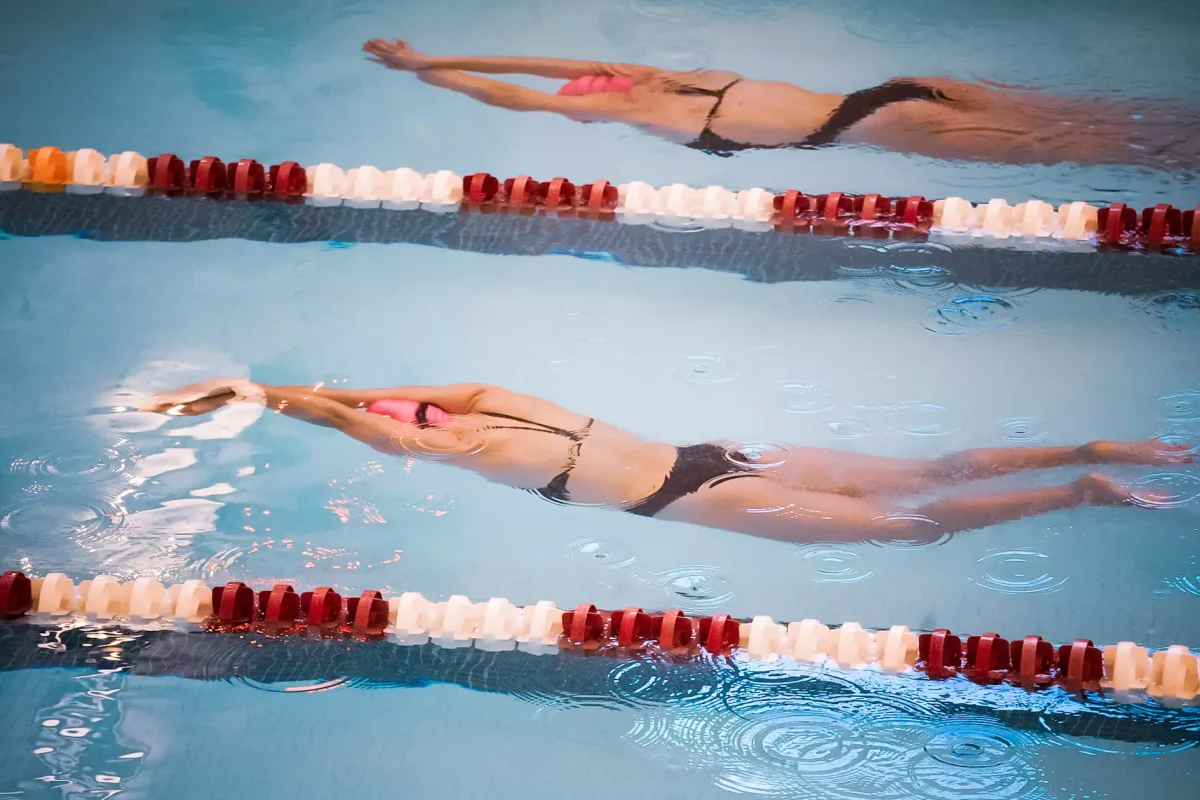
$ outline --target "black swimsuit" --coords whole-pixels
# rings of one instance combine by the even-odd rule
[[[941,90],[911,80],[895,80],[849,94],[820,127],[798,142],[769,145],[736,142],[714,133],[711,128],[726,92],[742,80],[738,79],[717,90],[686,86],[682,86],[674,90],[674,94],[713,97],[717,101],[708,113],[704,127],[696,139],[684,146],[722,157],[731,157],[735,152],[752,149],[815,149],[833,144],[842,133],[885,106],[895,103],[909,101],[952,102]]]
[[[649,517],[654,516],[675,500],[694,493],[707,484],[713,486],[736,478],[759,477],[756,471],[721,445],[706,443],[676,448],[678,454],[663,484],[654,493],[623,510],[633,514]],[[518,422],[523,424],[491,426],[495,429],[525,430],[560,435],[572,441],[565,468],[543,487],[525,489],[554,503],[570,503],[570,497],[567,485],[570,473],[576,465],[583,443],[595,421],[591,418],[581,430],[573,431],[506,414],[491,412],[479,412],[486,416]],[[418,424],[424,425],[428,404],[420,404],[416,414]]]

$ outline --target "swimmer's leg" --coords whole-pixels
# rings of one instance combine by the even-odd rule
[[[791,490],[771,480],[746,477],[727,481],[685,497],[669,505],[658,517],[790,542],[893,540],[934,540],[942,536],[1060,510],[1087,505],[1134,505],[1131,493],[1102,475],[1088,475],[1067,485],[1020,491],[990,493],[937,500],[908,513],[896,513],[873,501],[834,494]]]
[[[1188,444],[1172,444],[1157,440],[1131,442],[1096,441],[1080,446],[1020,447],[986,448],[966,450],[933,459],[904,459],[849,453],[833,450],[804,448],[788,449],[782,465],[764,470],[768,476],[791,488],[833,492],[854,496],[918,494],[936,486],[1004,476],[1027,470],[1108,464],[1135,464],[1152,465],[1192,462]]]

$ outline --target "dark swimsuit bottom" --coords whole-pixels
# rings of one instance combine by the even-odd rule
[[[674,501],[694,493],[706,485],[715,486],[727,481],[739,478],[759,477],[755,469],[728,452],[727,448],[712,443],[678,447],[675,461],[663,484],[653,494],[622,510],[641,516],[653,517]],[[494,429],[526,430],[563,436],[572,442],[564,469],[545,486],[525,490],[556,503],[570,503],[567,481],[575,466],[583,444],[595,421],[591,418],[581,430],[573,431],[501,413],[481,412],[485,416],[521,423],[516,425],[496,425]],[[423,424],[427,406],[423,403],[417,411],[417,424]]]
[[[674,90],[674,94],[713,97],[717,101],[708,113],[705,125],[696,140],[686,143],[686,147],[722,157],[731,157],[735,152],[753,149],[815,149],[833,144],[842,133],[885,106],[895,103],[910,101],[951,102],[941,90],[909,80],[895,80],[849,94],[821,126],[799,142],[765,145],[737,142],[715,134],[711,129],[726,92],[743,79],[739,78],[717,90],[688,86],[682,86]]]

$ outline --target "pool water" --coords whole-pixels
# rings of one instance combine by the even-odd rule
[[[367,386],[485,382],[540,396],[653,439],[679,444],[724,439],[925,459],[967,448],[1139,438],[1200,444],[1200,278],[1130,290],[1114,270],[1158,270],[1156,258],[1098,256],[1071,278],[1090,290],[1039,287],[1035,279],[980,286],[971,275],[1043,269],[1044,253],[890,246],[836,254],[823,280],[744,279],[790,272],[758,251],[722,271],[569,248],[552,255],[498,255],[417,244],[90,241],[86,237],[0,238],[0,465],[0,565],[36,574],[143,576],[362,590],[626,607],[929,628],[1168,646],[1200,643],[1200,469],[1193,465],[1106,468],[1158,508],[1077,508],[926,542],[782,543],[606,510],[560,506],[434,462],[388,458],[333,432],[244,406],[189,420],[131,412],[144,394],[219,375],[271,383]],[[549,656],[480,662],[475,651],[370,656],[321,671],[294,653],[282,672],[226,670],[195,655],[183,677],[123,653],[105,667],[26,669],[22,649],[0,636],[0,795],[364,797],[551,796],[685,796],[1007,798],[1194,797],[1200,773],[1195,710],[962,686],[738,659],[694,665]],[[628,130],[492,109],[365,63],[357,49],[370,36],[399,35],[432,52],[525,53],[728,69],[844,92],[901,74],[941,74],[1128,97],[1194,98],[1200,79],[1188,40],[1196,8],[1110,2],[998,10],[919,1],[883,16],[869,4],[621,3],[314,4],[134,3],[121,9],[53,3],[20,10],[24,34],[0,44],[0,100],[9,110],[0,137],[23,144],[297,160],[628,181],[1005,198],[1195,204],[1195,173],[1126,167],[1023,167],[945,162],[852,148],[711,158]],[[1064,468],[988,482],[995,489],[1058,485],[1081,473]],[[72,651],[111,643],[112,630],[63,633]]]

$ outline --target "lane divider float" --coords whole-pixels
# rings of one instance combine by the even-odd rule
[[[890,198],[876,194],[854,195],[835,192],[813,196],[792,188],[777,194],[758,187],[735,192],[720,186],[697,188],[678,183],[659,188],[637,181],[617,186],[602,180],[579,185],[559,176],[545,182],[526,175],[503,180],[484,172],[461,177],[448,169],[425,175],[405,167],[387,171],[367,164],[346,170],[329,162],[306,167],[290,160],[266,167],[250,158],[227,162],[210,155],[186,162],[171,152],[147,158],[131,150],[106,157],[92,148],[66,152],[51,146],[24,152],[11,144],[0,144],[0,190],[25,189],[44,192],[185,195],[300,202],[320,207],[345,206],[362,209],[414,210],[566,216],[677,228],[735,227],[743,230],[882,239],[977,239],[1091,244],[1102,248],[1186,254],[1200,253],[1200,207],[1182,210],[1163,203],[1139,210],[1118,202],[1101,208],[1079,201],[1055,206],[1037,199],[1011,205],[1003,198],[976,205],[959,196],[933,200],[920,196]]]
[[[1121,702],[1134,702],[1144,695],[1175,704],[1194,701],[1200,691],[1200,658],[1181,644],[1153,653],[1130,641],[1100,648],[1086,638],[1057,646],[1035,634],[1009,640],[994,632],[962,637],[944,629],[918,633],[902,625],[872,632],[851,621],[832,628],[812,618],[783,624],[763,615],[744,622],[721,613],[693,619],[677,608],[653,614],[639,607],[603,611],[590,603],[560,610],[551,600],[520,607],[503,597],[477,603],[460,594],[438,603],[412,591],[386,599],[377,589],[346,597],[326,586],[302,592],[285,583],[260,592],[239,581],[211,588],[197,579],[168,587],[148,577],[125,582],[104,574],[75,584],[62,572],[32,579],[17,570],[0,574],[0,620],[32,615],[35,620],[75,616],[127,625],[199,625],[211,631],[256,631],[390,639],[403,646],[433,643],[445,648],[473,647],[488,651],[522,650],[536,655],[567,651],[622,656],[651,648],[674,656],[730,655],[737,651],[752,659],[769,662],[784,659],[837,666],[844,670],[876,670],[891,673],[921,673],[936,681],[961,676],[980,685],[1013,684],[1032,690],[1058,686],[1070,692],[1106,692]]]

